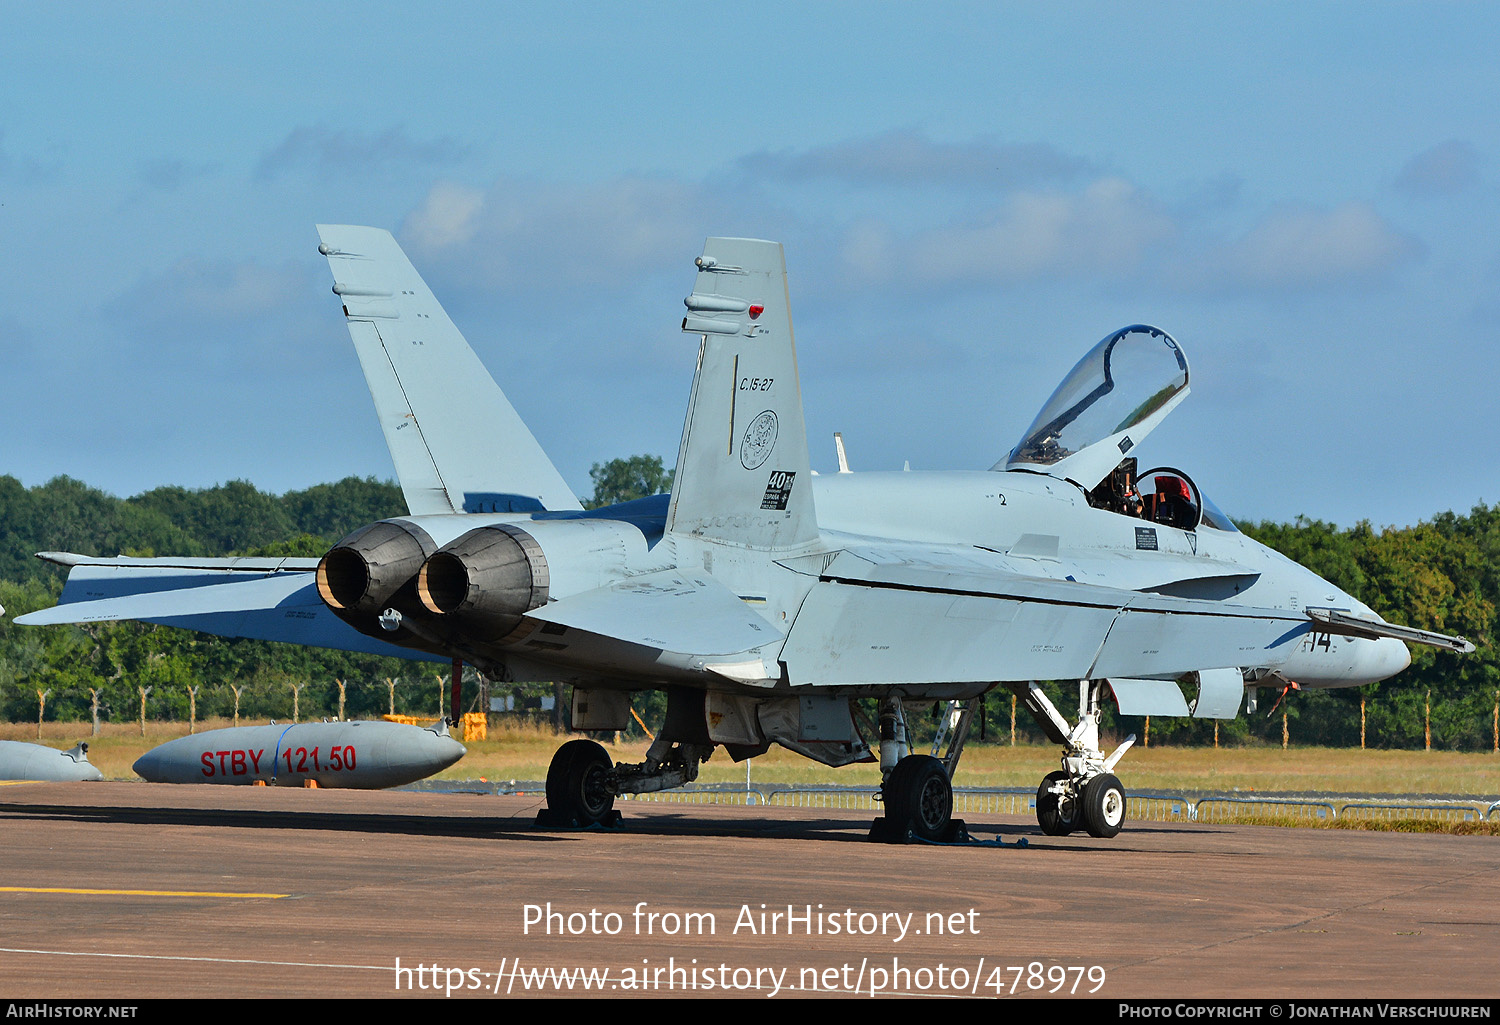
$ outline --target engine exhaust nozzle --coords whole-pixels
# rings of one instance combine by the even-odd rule
[[[316,574],[318,590],[324,602],[337,612],[361,615],[379,615],[397,592],[417,575],[424,561],[437,547],[428,534],[415,524],[386,520],[367,525],[344,538],[320,559]]]
[[[546,603],[550,582],[547,562],[541,547],[529,533],[507,523],[473,529],[425,559],[417,576],[417,595],[423,606],[432,613],[453,617],[488,640],[499,641],[515,631],[525,613]]]

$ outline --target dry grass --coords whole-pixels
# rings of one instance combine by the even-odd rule
[[[1500,796],[1500,757],[1486,753],[1251,747],[1223,748],[1137,747],[1127,754],[1117,770],[1132,791],[1310,791],[1395,794],[1454,793]],[[562,739],[546,727],[524,724],[494,728],[488,740],[468,743],[469,755],[438,778],[502,780],[544,780],[550,758]],[[88,723],[45,723],[41,742],[64,749],[84,739],[90,743],[90,758],[109,779],[132,779],[131,764],[147,749],[187,733],[186,723],[147,722],[144,739],[135,723],[107,723],[95,738]],[[966,748],[955,782],[960,785],[1031,787],[1058,765],[1058,749],[1044,745],[971,745]],[[879,772],[872,764],[829,769],[777,747],[749,763],[750,778],[757,783],[805,783],[879,784]],[[746,779],[746,764],[734,764],[720,751],[701,769],[700,782],[738,782]],[[611,743],[605,735],[605,746],[616,761],[638,762],[644,758],[646,742]],[[35,724],[0,724],[0,739],[36,741]],[[199,731],[231,725],[226,719],[199,723]],[[266,720],[245,718],[241,725],[263,724]]]
[[[1477,836],[1500,836],[1500,822],[1477,820],[1460,821],[1449,818],[1390,818],[1360,815],[1352,813],[1333,818],[1319,818],[1290,812],[1282,813],[1247,808],[1225,813],[1216,813],[1211,817],[1201,816],[1199,822],[1218,824],[1253,825],[1323,829]]]

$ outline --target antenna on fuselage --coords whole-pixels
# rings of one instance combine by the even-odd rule
[[[839,468],[838,472],[846,474],[852,472],[849,467],[844,443],[841,432],[834,432],[834,440]]]

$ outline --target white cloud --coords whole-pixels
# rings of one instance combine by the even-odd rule
[[[1074,186],[1056,185],[1009,189],[996,196],[972,192],[945,223],[932,212],[874,206],[867,215],[843,219],[815,198],[711,176],[701,183],[637,175],[584,184],[504,177],[483,190],[445,180],[436,184],[406,219],[400,233],[414,259],[454,285],[485,293],[620,288],[680,267],[709,234],[752,235],[786,241],[798,293],[832,297],[875,288],[901,293],[1033,283],[1121,284],[1179,292],[1259,292],[1359,286],[1398,269],[1423,251],[1418,241],[1394,227],[1368,203],[1351,202],[1327,211],[1292,204],[1272,209],[1236,238],[1211,234],[1223,217],[1184,211],[1122,176],[1098,176]],[[1226,178],[1222,192],[1237,192],[1237,183]]]
[[[680,265],[697,253],[705,235],[718,232],[727,219],[726,205],[710,196],[702,187],[666,179],[626,177],[599,183],[561,184],[502,178],[484,192],[446,183],[435,185],[421,205],[407,217],[400,232],[415,258],[439,264],[453,277],[490,289],[509,291],[564,287],[617,286]]]
[[[378,133],[364,133],[319,125],[296,127],[276,146],[262,155],[255,171],[257,179],[266,180],[297,171],[310,171],[319,175],[365,172],[390,166],[448,166],[466,159],[470,153],[469,147],[449,137],[420,141],[411,138],[403,127],[397,126]]]
[[[1123,278],[1141,274],[1153,251],[1177,234],[1177,226],[1158,203],[1124,179],[1108,177],[1093,181],[1080,191],[1024,191],[1013,194],[1001,205],[956,224],[919,232],[899,243],[875,224],[861,224],[849,233],[843,248],[846,263],[852,275],[870,277],[904,274],[919,282],[983,283],[1045,277],[1101,276]]]
[[[1271,212],[1239,239],[1212,252],[1202,268],[1209,276],[1191,275],[1204,282],[1233,287],[1266,288],[1322,288],[1364,283],[1388,273],[1422,253],[1417,240],[1395,228],[1367,203],[1350,202],[1329,211],[1303,207],[1282,207]]]
[[[430,253],[460,245],[469,241],[478,227],[478,219],[483,209],[485,196],[482,190],[450,182],[439,182],[433,186],[422,205],[408,216],[405,223],[405,235],[418,250]]]
[[[1090,162],[1043,143],[1008,143],[985,137],[959,143],[936,143],[917,130],[903,129],[800,151],[762,151],[740,158],[740,166],[751,174],[796,181],[831,179],[862,185],[902,185],[920,188],[941,185],[998,189],[1024,185],[1071,180],[1092,169]]]
[[[128,334],[154,350],[176,349],[209,355],[238,351],[238,359],[255,359],[254,351],[277,346],[295,346],[300,341],[288,327],[303,316],[331,316],[332,304],[321,297],[324,292],[310,276],[311,264],[286,263],[270,267],[252,263],[234,263],[191,257],[181,259],[162,274],[146,278],[102,306],[104,317],[119,324]],[[246,343],[256,338],[254,347]]]

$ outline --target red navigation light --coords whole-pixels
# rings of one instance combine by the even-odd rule
[[[760,316],[764,309],[763,305],[755,304],[748,307],[748,311],[750,319],[755,320]]]

